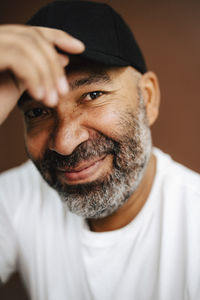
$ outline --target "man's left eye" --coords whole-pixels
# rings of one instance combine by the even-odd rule
[[[94,100],[100,97],[101,95],[102,97],[103,92],[99,91],[95,91],[88,93],[83,96],[83,98],[85,101],[89,101]]]

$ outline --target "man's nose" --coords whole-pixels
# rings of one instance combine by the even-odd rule
[[[78,119],[62,118],[57,123],[51,135],[49,145],[49,149],[54,151],[62,155],[70,155],[75,149],[78,146],[89,139],[89,132],[87,128],[81,125],[79,120]]]

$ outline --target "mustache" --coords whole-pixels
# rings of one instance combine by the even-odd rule
[[[46,170],[53,170],[59,168],[59,169],[66,168],[73,168],[77,167],[79,163],[83,161],[100,157],[107,154],[113,154],[115,157],[119,153],[120,149],[120,144],[112,139],[100,134],[99,134],[94,138],[88,140],[77,146],[77,148],[69,155],[62,155],[53,150],[47,149],[43,157],[40,161],[35,162],[41,169]]]

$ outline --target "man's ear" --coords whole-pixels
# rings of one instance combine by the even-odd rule
[[[160,97],[160,92],[159,83],[156,74],[150,71],[149,71],[144,74],[143,74],[141,78],[140,85],[144,99],[145,104],[146,108],[147,118],[149,126],[153,125],[153,124],[157,118],[159,113]]]

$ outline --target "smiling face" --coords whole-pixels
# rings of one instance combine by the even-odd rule
[[[143,176],[151,154],[151,136],[146,111],[145,102],[139,82],[142,76],[131,67],[119,68],[101,68],[97,66],[82,67],[72,66],[67,71],[68,79],[70,86],[70,91],[67,96],[60,99],[56,108],[48,108],[33,100],[27,98],[19,103],[25,115],[26,133],[25,138],[27,152],[46,181],[59,193],[61,198],[71,211],[86,218],[102,218],[111,214],[125,203],[137,188]]]

